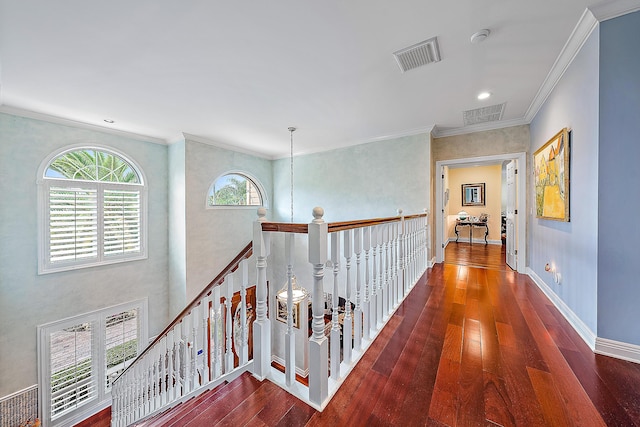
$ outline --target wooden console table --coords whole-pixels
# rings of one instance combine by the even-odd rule
[[[485,234],[484,236],[485,244],[487,244],[487,237],[489,232],[488,227],[487,221],[458,220],[458,219],[455,226],[456,242],[458,242],[459,236],[459,232],[458,227],[469,226],[469,239],[470,243],[473,243],[473,227],[485,227]]]

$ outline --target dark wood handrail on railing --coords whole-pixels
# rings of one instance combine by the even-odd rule
[[[382,218],[377,218],[361,220],[356,220],[328,223],[328,233],[334,232],[370,226],[400,221],[403,217],[406,220],[421,217],[427,217],[426,213],[422,214],[418,214],[405,216],[404,217],[398,216]],[[298,223],[262,222],[262,231],[275,232],[283,232],[304,234],[308,234],[308,224]]]
[[[199,305],[202,298],[210,294],[215,286],[220,285],[225,277],[229,274],[237,270],[241,261],[250,258],[253,253],[253,245],[251,241],[245,248],[241,250],[235,258],[193,299],[174,319],[134,360],[118,377],[122,376],[130,367],[134,365],[137,360],[141,358],[165,335],[191,311],[195,307]]]

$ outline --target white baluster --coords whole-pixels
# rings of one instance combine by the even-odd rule
[[[415,270],[414,279],[413,283],[415,284],[419,278],[419,274],[421,266],[420,257],[421,252],[420,251],[420,239],[421,229],[420,218],[414,218],[415,226],[415,255],[416,253]]]
[[[353,250],[353,234],[351,229],[343,231],[344,237],[344,254],[346,261],[346,278],[345,313],[343,325],[343,359],[347,365],[351,363],[353,341],[352,340],[352,330],[353,328],[351,306],[351,290],[352,286],[351,269],[351,261]]]
[[[420,269],[419,250],[418,252],[419,245],[418,245],[420,230],[420,218],[413,218],[413,254],[414,258],[413,263],[413,279],[411,282],[414,286],[418,280],[418,272]]]
[[[175,396],[174,386],[175,382],[174,361],[174,332],[172,328],[167,332],[166,349],[166,360],[165,358],[167,377],[167,384],[166,403],[172,402],[174,400]]]
[[[112,394],[111,417],[111,425],[116,427],[120,424],[118,423],[119,407],[119,383],[114,383],[112,386],[111,396]]]
[[[192,330],[191,325],[191,312],[185,316],[182,321],[182,336],[184,352],[183,355],[183,370],[184,386],[183,395],[189,394],[192,390],[192,376],[191,374],[194,363],[193,356],[193,346],[191,340],[191,334]]]
[[[135,375],[134,401],[135,408],[134,413],[134,418],[138,420],[142,414],[141,406],[142,408],[142,398],[141,393],[142,395],[141,378],[141,368],[142,368],[140,364],[136,364],[133,368]]]
[[[190,340],[191,344],[191,368],[190,372],[191,388],[192,391],[198,389],[201,384],[199,374],[200,358],[199,354],[200,348],[199,336],[200,308],[199,304],[193,308],[190,314],[191,328]]]
[[[145,391],[144,387],[146,383],[145,379],[146,370],[143,362],[138,364],[138,406],[137,417],[138,419],[144,416],[145,398]]]
[[[112,385],[111,397],[112,395],[111,414],[111,425],[118,427],[118,410],[119,401],[118,403],[119,395],[119,385]]]
[[[392,295],[392,307],[396,308],[400,299],[399,293],[398,280],[398,261],[397,257],[398,243],[398,222],[391,223],[392,244],[391,249],[392,281],[393,286],[392,287],[393,290]]]
[[[201,357],[200,373],[202,380],[202,384],[205,385],[211,381],[210,374],[210,347],[209,324],[210,295],[206,295],[201,301],[199,314],[201,319],[200,323],[201,327],[199,335],[201,337],[199,341],[200,342],[199,351],[203,351]]]
[[[429,212],[426,208],[424,211],[425,215],[424,220],[423,245],[424,257],[424,262],[423,271],[427,270],[430,262],[429,253],[430,242],[429,235]]]
[[[408,222],[408,252],[409,256],[408,265],[408,269],[409,287],[413,287],[414,282],[415,256],[415,251],[414,240],[415,236],[414,231],[414,220],[410,219]]]
[[[245,258],[240,264],[241,278],[241,295],[242,301],[240,318],[241,324],[241,347],[239,353],[240,366],[242,366],[248,362],[248,335],[247,312],[248,303],[247,298],[248,270],[248,262]]]
[[[175,379],[174,390],[174,399],[177,399],[183,395],[184,389],[183,351],[184,343],[181,332],[182,326],[181,322],[173,327],[174,333],[174,347],[173,351],[174,359],[174,363],[173,370]]]
[[[324,334],[324,308],[323,287],[324,268],[327,258],[327,241],[328,227],[322,218],[324,211],[320,208],[314,208],[313,212],[314,220],[308,225],[309,253],[309,261],[313,267],[313,291],[312,308],[313,316],[312,327],[313,333],[309,340],[309,400],[316,405],[321,405],[328,396],[328,378],[327,374],[328,364],[328,351],[327,340]]]
[[[356,292],[354,316],[354,347],[357,351],[361,351],[362,341],[362,324],[363,320],[361,295],[362,283],[362,268],[361,264],[362,244],[362,238],[363,228],[356,228],[354,231],[354,248],[356,256]]]
[[[371,227],[367,227],[363,229],[363,245],[365,253],[365,278],[364,289],[363,312],[363,337],[368,340],[370,338],[371,322],[370,298],[371,282],[371,270],[369,260],[371,245]]]
[[[113,385],[112,390],[112,425],[116,427],[120,425],[119,421],[120,409],[120,398],[121,394],[120,387],[121,382],[117,382]]]
[[[379,226],[371,226],[371,242],[372,264],[371,278],[370,299],[370,327],[372,332],[377,330],[378,319],[378,278],[377,255],[377,249],[379,234]]]
[[[331,378],[338,379],[340,375],[340,364],[341,334],[338,315],[339,289],[338,277],[339,269],[340,247],[339,232],[331,233],[331,260],[333,268],[333,284],[332,307],[332,323],[330,343],[330,360],[331,364],[330,369]]]
[[[156,408],[159,408],[165,405],[167,401],[167,372],[165,362],[166,364],[166,355],[167,351],[166,346],[166,336],[163,336],[157,344],[158,348],[157,360],[158,366],[158,393],[156,405]]]
[[[234,275],[232,274],[227,275],[223,284],[224,290],[226,294],[225,298],[226,312],[226,320],[225,318],[226,331],[225,373],[231,372],[234,368],[234,357],[232,347],[232,328],[233,324],[232,309],[232,302],[234,290],[233,282]]]
[[[148,351],[143,360],[137,363],[144,363],[144,385],[143,394],[145,395],[144,406],[144,413],[145,415],[149,413],[154,409],[153,405],[155,402],[155,396],[157,392],[155,385],[156,383],[155,379],[156,377],[157,361],[155,357],[156,350],[155,346]]]
[[[399,220],[396,224],[396,259],[395,263],[396,267],[396,280],[397,292],[396,307],[400,302],[404,295],[404,284],[402,280],[402,262],[401,258],[402,248],[402,220]]]
[[[211,357],[213,362],[212,365],[212,379],[218,378],[222,373],[223,369],[222,364],[222,348],[224,344],[221,336],[222,334],[220,292],[220,286],[216,286],[213,290],[212,295],[212,307],[211,312],[212,320],[211,322],[212,326],[211,331],[213,344]]]
[[[376,245],[379,257],[378,263],[377,280],[377,292],[378,294],[376,304],[377,309],[376,312],[376,330],[380,329],[380,326],[383,322],[383,305],[384,297],[383,293],[384,277],[384,262],[383,253],[384,225],[378,226],[377,241],[377,245]]]
[[[133,420],[135,407],[135,373],[133,368],[131,371],[129,381],[127,387],[127,410],[126,415],[127,419],[127,423],[129,423],[129,420]]]
[[[382,281],[381,279],[383,299],[382,302],[382,315],[384,318],[388,317],[389,312],[390,290],[390,277],[389,273],[390,269],[389,256],[389,227],[386,223],[383,227],[383,242],[381,254],[381,258],[385,261],[381,263]]]
[[[387,261],[388,286],[388,300],[387,313],[390,314],[395,306],[396,296],[395,276],[394,253],[394,246],[395,240],[394,236],[395,232],[395,223],[390,223],[388,226],[388,232],[389,238],[387,252]]]
[[[287,266],[287,328],[285,336],[285,373],[287,386],[292,386],[295,381],[295,336],[293,328],[293,270],[295,247],[295,236],[292,232],[285,234],[285,258]]]
[[[255,376],[262,380],[265,378],[270,370],[271,358],[271,340],[270,336],[271,330],[270,320],[267,316],[267,303],[268,299],[266,274],[267,264],[267,258],[269,254],[270,246],[270,236],[268,232],[262,233],[262,222],[266,222],[266,209],[262,208],[258,208],[258,220],[254,222],[253,235],[253,250],[256,257],[257,274],[256,305],[256,320],[254,321],[253,334],[254,346],[253,350],[254,354],[254,362],[253,367]]]

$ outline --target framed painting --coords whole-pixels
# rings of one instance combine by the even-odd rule
[[[485,206],[485,183],[475,183],[473,184],[462,184],[462,206]]]
[[[536,218],[569,222],[569,161],[570,145],[568,128],[564,128],[534,153],[533,158]]]
[[[276,319],[281,322],[287,323],[288,314],[287,305],[286,301],[282,301],[276,297],[277,310],[276,311]],[[296,328],[300,328],[300,302],[295,302],[297,303],[293,303],[293,309],[292,311],[293,315],[293,326]]]

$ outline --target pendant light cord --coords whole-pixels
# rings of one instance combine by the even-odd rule
[[[293,223],[294,211],[294,171],[293,148],[293,132],[297,129],[294,127],[289,127],[288,129],[290,132],[290,189],[291,195],[290,193],[291,208],[290,206],[291,212],[291,223]]]

